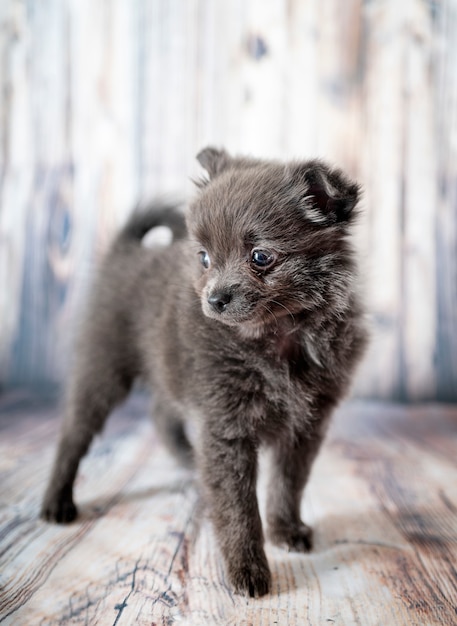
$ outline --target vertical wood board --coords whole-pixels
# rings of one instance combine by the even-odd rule
[[[300,0],[261,2],[254,0],[215,3],[208,0],[157,0],[113,1],[65,0],[31,4],[21,0],[5,0],[0,7],[0,385],[54,385],[64,377],[77,316],[99,259],[119,225],[137,201],[163,194],[180,199],[194,194],[191,178],[201,174],[194,155],[206,144],[226,146],[231,152],[278,158],[323,157],[340,166],[364,185],[363,214],[357,233],[372,324],[372,343],[354,389],[358,395],[409,400],[424,398],[457,399],[457,113],[457,0],[362,1]]]

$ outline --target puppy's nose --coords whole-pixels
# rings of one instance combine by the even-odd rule
[[[232,298],[231,293],[224,291],[220,291],[211,294],[208,298],[208,302],[218,313],[222,313],[226,309]]]

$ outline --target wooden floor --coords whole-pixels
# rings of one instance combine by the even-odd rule
[[[82,516],[69,527],[50,526],[37,519],[40,501],[50,467],[58,428],[58,411],[30,398],[12,396],[1,399],[0,478],[1,516],[0,520],[1,624],[42,625],[72,624],[143,625],[299,625],[457,625],[457,407],[422,406],[414,408],[361,403],[346,404],[336,415],[330,436],[317,462],[303,504],[303,517],[315,527],[315,550],[308,555],[290,554],[266,544],[273,577],[273,593],[256,601],[233,595],[228,587],[212,530],[203,512],[193,475],[176,467],[155,436],[143,398],[134,398],[110,420],[107,430],[97,442],[82,467],[75,492]],[[262,480],[258,490],[262,501]]]

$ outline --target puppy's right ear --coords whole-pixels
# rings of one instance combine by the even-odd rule
[[[309,220],[322,225],[330,225],[349,222],[355,215],[354,209],[357,204],[360,193],[360,188],[358,184],[348,178],[341,170],[332,168],[318,160],[313,160],[298,165],[294,171],[294,179],[306,184],[307,190],[305,198],[307,202],[306,214]]]
[[[215,177],[228,167],[232,159],[225,150],[221,150],[211,147],[207,147],[198,153],[196,158],[202,166],[208,173],[211,179]]]

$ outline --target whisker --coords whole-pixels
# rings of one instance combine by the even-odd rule
[[[273,311],[264,303],[262,302],[260,302],[261,305],[274,319],[277,327],[279,327],[279,323],[277,318]]]
[[[283,304],[275,300],[272,300],[271,302],[276,305],[280,306],[285,309],[287,313],[291,316],[294,326],[296,323],[295,318],[293,313]]]

